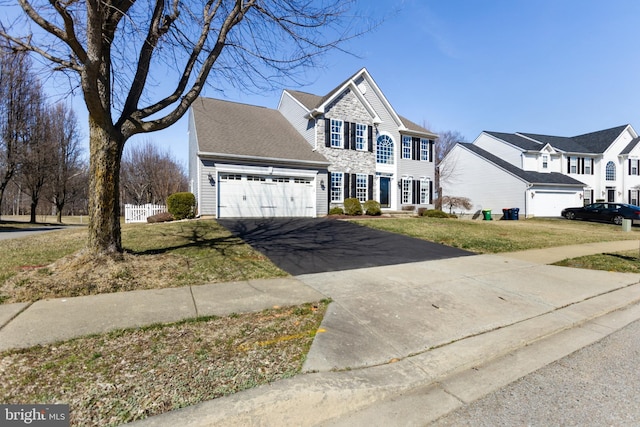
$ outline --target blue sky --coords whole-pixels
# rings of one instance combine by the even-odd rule
[[[335,51],[324,58],[325,67],[306,72],[310,85],[291,88],[321,95],[325,94],[362,67],[366,67],[398,113],[435,131],[457,130],[470,142],[483,130],[510,132],[518,131],[565,136],[576,135],[629,123],[636,126],[640,103],[640,37],[636,30],[640,12],[640,2],[636,0],[483,0],[361,0],[361,12],[385,21],[376,30],[348,43],[345,47],[356,56]],[[151,139],[187,165],[187,123],[184,119],[166,131],[139,136],[138,140]],[[256,95],[227,90],[224,99],[276,108],[281,91]],[[204,96],[221,97],[219,93],[205,90]]]

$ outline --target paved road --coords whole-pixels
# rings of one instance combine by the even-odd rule
[[[383,231],[376,230],[349,222],[330,219],[299,219],[219,219],[219,223],[269,258],[282,269],[293,275],[349,270],[354,269],[444,259],[470,255],[474,253],[439,244]]]
[[[636,321],[617,332],[590,346],[584,348],[513,383],[434,422],[432,426],[640,426],[640,370],[638,366],[640,359],[640,321]]]

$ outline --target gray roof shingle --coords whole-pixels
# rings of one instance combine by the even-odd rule
[[[517,167],[512,164],[505,161],[481,148],[470,143],[458,143],[463,147],[475,153],[484,158],[484,159],[532,184],[545,184],[568,185],[573,185],[583,187],[585,184],[575,179],[560,173],[554,172],[545,173],[530,171],[526,171]]]
[[[199,147],[199,152],[203,153],[247,156],[261,158],[290,160],[295,161],[316,162],[324,164],[329,164],[326,158],[317,152],[313,151],[311,146],[282,115],[279,111],[268,108],[220,100],[200,97],[192,105]]]
[[[571,137],[565,137],[527,133],[520,133],[513,134],[494,132],[484,132],[526,150],[540,150],[544,145],[548,144],[558,150],[573,153],[579,153],[600,154],[604,152],[625,129],[629,125],[623,125],[608,129]]]

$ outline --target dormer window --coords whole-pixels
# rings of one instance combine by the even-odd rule
[[[548,155],[544,154],[543,156],[542,154],[542,167],[543,169],[547,169],[548,167],[548,159],[549,159]]]

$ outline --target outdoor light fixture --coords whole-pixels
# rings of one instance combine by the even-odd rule
[[[210,172],[209,174],[208,172],[208,179],[211,186],[215,186],[215,179]]]

